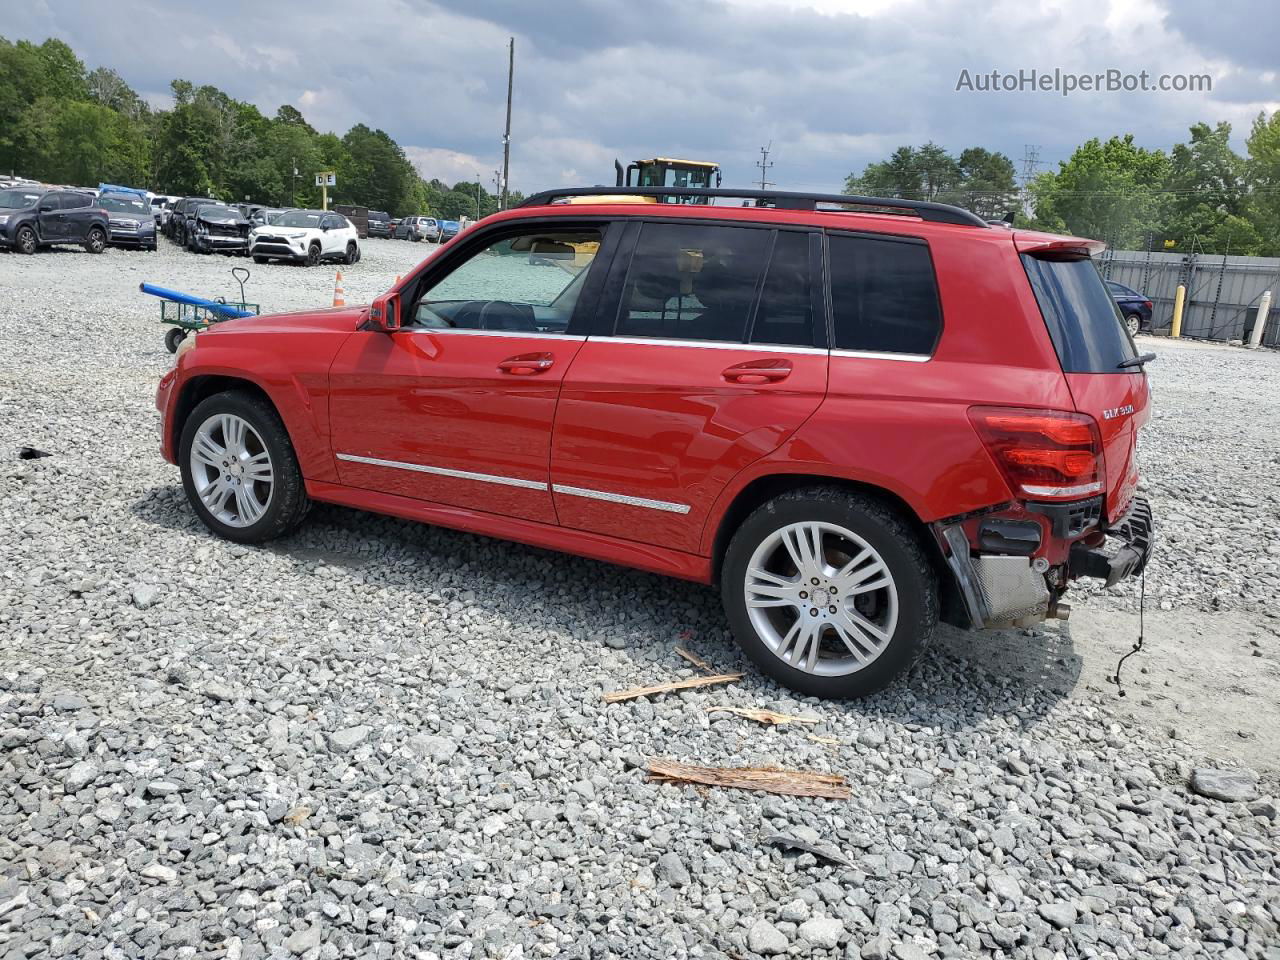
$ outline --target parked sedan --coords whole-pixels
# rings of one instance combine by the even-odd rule
[[[188,249],[197,253],[209,253],[214,252],[243,255],[248,251],[250,223],[238,209],[217,203],[200,205],[194,214],[188,234]]]
[[[1106,285],[1123,317],[1125,324],[1131,335],[1149,331],[1152,323],[1153,307],[1152,301],[1143,295],[1124,285],[1113,281],[1107,281]]]
[[[155,215],[151,207],[145,199],[135,194],[123,194],[103,193],[98,199],[98,205],[107,212],[109,225],[109,240],[112,245],[135,247],[153,252],[157,248]]]

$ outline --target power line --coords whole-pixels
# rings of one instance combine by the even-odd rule
[[[756,166],[760,169],[759,189],[763,190],[770,186],[776,185],[773,181],[767,181],[768,170],[775,164],[767,160],[772,144],[771,140],[768,145],[760,147],[761,155],[761,160],[756,162]]]

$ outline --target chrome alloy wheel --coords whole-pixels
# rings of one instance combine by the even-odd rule
[[[274,477],[269,454],[260,436],[246,420],[232,414],[221,413],[210,417],[200,425],[191,443],[190,466],[194,487],[203,504],[216,519],[231,527],[249,527],[262,517],[271,501]]]
[[[773,532],[756,548],[746,568],[744,595],[749,618],[760,639],[788,666],[818,676],[844,676],[865,668],[883,652],[893,637],[898,617],[898,594],[891,571],[877,551],[852,531],[826,521],[789,524]]]
[[[1135,314],[1128,314],[1125,319],[1125,323],[1130,336],[1137,336],[1140,331],[1140,318]]]

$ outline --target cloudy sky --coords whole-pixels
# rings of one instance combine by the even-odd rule
[[[1041,160],[1052,166],[1084,138],[1131,132],[1146,146],[1169,148],[1197,121],[1232,121],[1239,145],[1258,111],[1280,109],[1280,4],[1275,0],[1207,3],[1202,0],[1018,0],[911,2],[836,0],[466,0],[222,0],[216,3],[169,0],[23,0],[0,18],[0,34],[11,39],[61,37],[91,66],[114,66],[150,102],[165,105],[172,77],[213,84],[272,113],[282,103],[294,103],[317,128],[342,132],[357,121],[384,129],[399,141],[426,176],[447,180],[490,178],[500,163],[508,36],[516,39],[516,91],[513,124],[512,186],[524,190],[555,185],[611,182],[613,158],[672,155],[721,161],[727,184],[742,185],[758,177],[759,147],[773,142],[771,179],[784,188],[839,189],[845,175],[905,144],[933,140],[955,151],[974,144],[1005,151],[1020,167],[1026,144],[1038,145]],[[957,92],[960,74],[1056,69],[1089,74],[1115,69],[1134,73],[1211,75],[1211,93]]]

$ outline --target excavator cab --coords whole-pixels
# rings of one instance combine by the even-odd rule
[[[657,187],[702,188],[719,187],[721,183],[721,173],[718,163],[667,158],[655,158],[631,162],[625,169],[616,161],[617,186],[638,187]],[[708,204],[709,198],[701,197],[661,196],[654,199],[660,203]]]

